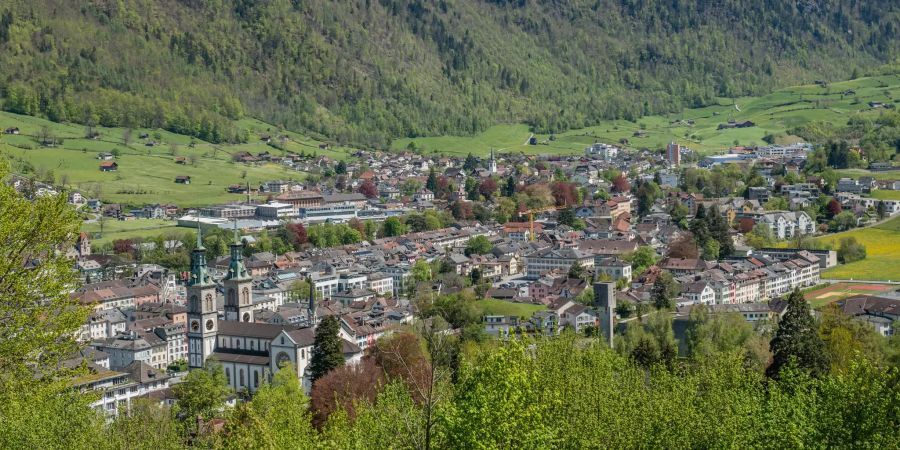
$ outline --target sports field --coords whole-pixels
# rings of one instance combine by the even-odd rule
[[[484,315],[502,315],[524,317],[530,317],[536,312],[547,308],[542,305],[538,305],[522,303],[516,303],[503,300],[489,299],[475,301],[476,307],[480,309]]]
[[[888,292],[900,288],[900,286],[884,284],[838,283],[830,286],[805,293],[804,296],[814,308],[818,308],[839,300],[853,296],[860,295],[876,295],[879,293]]]

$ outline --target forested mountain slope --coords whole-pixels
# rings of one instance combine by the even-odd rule
[[[5,110],[68,121],[116,126],[158,127],[216,142],[246,140],[230,121],[248,114],[291,129],[309,131],[342,142],[384,147],[392,137],[473,133],[500,122],[527,122],[540,133],[587,126],[605,118],[631,118],[708,104],[717,96],[758,95],[777,87],[819,80],[845,79],[900,55],[900,4],[894,0],[722,0],[699,2],[679,0],[512,0],[90,0],[8,0],[0,4],[0,92]]]

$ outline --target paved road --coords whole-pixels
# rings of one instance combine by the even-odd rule
[[[884,280],[862,280],[848,279],[820,279],[821,282],[834,283],[848,283],[871,284],[881,284],[900,285],[900,281]]]

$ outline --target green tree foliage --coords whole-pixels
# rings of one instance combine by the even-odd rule
[[[316,433],[311,425],[308,401],[296,375],[296,368],[289,364],[277,370],[271,383],[264,383],[253,397],[251,402],[241,403],[229,416],[226,425],[227,438],[223,440],[224,448],[244,449],[255,448],[289,448],[301,443],[309,443],[315,441]]]
[[[648,268],[656,263],[658,256],[653,248],[649,246],[641,246],[632,253],[624,256],[623,259],[631,263],[634,274],[637,276],[643,273]]]
[[[657,309],[674,309],[674,299],[680,294],[680,287],[669,272],[663,270],[653,283],[651,291],[651,297]]]
[[[310,379],[314,382],[331,370],[341,366],[344,364],[342,345],[341,339],[338,334],[340,327],[338,320],[335,316],[327,316],[321,322],[316,329],[311,359],[309,369],[310,375]]]
[[[809,305],[800,291],[795,289],[787,299],[788,305],[786,312],[779,322],[775,335],[770,343],[773,359],[772,363],[767,370],[768,376],[777,377],[781,375],[781,371],[790,365],[795,365],[800,369],[814,375],[821,375],[827,371],[829,363],[824,343],[818,334],[815,320],[812,316]]]
[[[325,248],[357,243],[363,240],[363,236],[359,231],[346,224],[341,224],[325,223],[310,226],[307,230],[308,241],[314,246],[320,248]]]
[[[825,344],[832,373],[846,373],[858,359],[863,358],[878,364],[882,364],[886,358],[890,356],[889,342],[879,336],[875,330],[864,322],[854,319],[843,313],[836,304],[832,304],[822,309],[818,332]]]
[[[513,342],[494,351],[480,355],[471,363],[462,366],[452,405],[442,416],[447,442],[462,448],[544,448],[552,446],[556,438],[552,425],[546,421],[546,411],[564,399],[547,392],[539,382],[538,368],[534,359],[530,357],[522,344]]]
[[[173,450],[185,448],[183,439],[184,431],[182,424],[174,420],[168,407],[162,406],[153,400],[137,398],[132,400],[130,410],[119,414],[116,418],[106,429],[106,442],[109,448],[122,449],[130,448],[135,449],[158,450]],[[185,420],[184,425],[189,422]]]
[[[409,232],[409,228],[399,218],[395,217],[391,217],[384,221],[382,227],[382,231],[381,235],[385,237],[392,237],[401,236]]]
[[[746,241],[749,246],[756,249],[769,247],[773,245],[776,239],[770,227],[764,223],[758,223],[753,228],[746,236]]]
[[[752,327],[741,315],[736,313],[716,314],[711,314],[704,305],[696,305],[690,310],[688,326],[686,333],[686,345],[688,355],[695,359],[709,358],[722,353],[736,353],[744,355],[745,364],[761,373],[768,363],[769,355],[765,338]]]
[[[630,119],[716,102],[718,98],[758,94],[776,87],[823,79],[847,78],[856,69],[897,56],[890,0],[876,0],[858,9],[833,0],[814,5],[743,0],[722,5],[655,2],[557,2],[529,4],[517,1],[471,2],[422,2],[390,1],[333,4],[320,1],[149,4],[131,1],[86,6],[39,1],[7,3],[0,12],[0,58],[19,61],[1,68],[3,82],[4,108],[19,113],[44,115],[54,120],[132,127],[164,128],[215,142],[241,139],[245,134],[233,121],[247,114],[296,130],[303,129],[344,142],[385,148],[393,136],[476,133],[495,123],[525,121],[542,133],[586,126],[608,118]],[[409,71],[405,61],[431,61]],[[745,55],[763,55],[748,65]]]
[[[87,406],[92,397],[80,395],[70,389],[68,378],[88,375],[79,370],[67,371],[59,364],[76,349],[74,339],[80,326],[87,319],[87,312],[69,292],[76,281],[71,262],[60,250],[74,244],[78,223],[75,213],[67,206],[65,195],[26,199],[4,183],[0,187],[0,264],[0,355],[0,418],[4,431],[0,436],[0,448],[55,448],[90,447],[92,442],[100,442],[100,418]],[[0,181],[7,175],[5,163],[0,161]]]
[[[629,322],[625,334],[616,340],[616,348],[622,354],[627,356],[640,367],[649,368],[659,364],[671,366],[677,356],[678,352],[672,326],[672,318],[669,312],[662,310],[654,312],[643,318]]]
[[[225,400],[231,392],[225,373],[221,366],[213,361],[208,361],[203,368],[190,371],[183,381],[174,387],[176,402],[174,406],[174,413],[177,418],[184,421],[189,429],[194,430],[195,422],[197,417],[207,420],[218,416],[223,409]]]
[[[568,271],[568,278],[584,279],[587,274],[585,268],[576,260],[570,267]]]
[[[845,237],[840,240],[840,246],[838,250],[838,257],[841,262],[845,263],[849,263],[861,260],[866,258],[866,248],[862,243],[858,242],[856,238],[852,236]]]
[[[493,247],[489,239],[485,236],[476,236],[469,239],[466,245],[465,252],[466,255],[481,255],[485,254],[490,253]]]

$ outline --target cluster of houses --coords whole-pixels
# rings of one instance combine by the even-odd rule
[[[583,200],[569,208],[580,226],[561,224],[555,211],[539,212],[529,221],[460,220],[446,228],[375,239],[327,249],[309,249],[281,254],[242,251],[252,238],[236,240],[229,255],[207,260],[202,247],[192,254],[191,272],[175,273],[161,267],[133,265],[123,271],[110,256],[90,254],[90,235],[81,235],[72,252],[87,283],[71,295],[94,311],[78,335],[87,347],[69,363],[87,365],[93,373],[77,385],[104,393],[94,406],[114,414],[139,396],[169,401],[174,372],[215,359],[224,367],[229,384],[239,392],[253,393],[282,363],[292,362],[305,384],[315,326],[326,316],[338,317],[345,358],[353,362],[379,338],[413,319],[416,312],[410,294],[430,291],[436,295],[454,293],[473,283],[486,285],[485,297],[539,306],[531,317],[485,315],[484,331],[500,337],[522,332],[554,336],[569,327],[577,332],[610,332],[616,317],[626,321],[636,305],[652,303],[652,285],[663,272],[671,273],[680,288],[674,302],[680,316],[700,304],[719,312],[738,312],[748,321],[776,320],[785,311],[776,300],[792,290],[819,284],[821,271],[836,264],[835,252],[747,247],[743,237],[759,224],[767,225],[779,241],[817,233],[817,222],[803,210],[828,190],[821,178],[809,177],[801,183],[776,185],[771,169],[777,164],[799,173],[810,147],[805,144],[732,149],[728,154],[699,162],[701,168],[731,162],[759,171],[768,184],[747,189],[747,196],[706,197],[702,193],[681,191],[680,166],[691,151],[672,142],[664,152],[630,151],[609,144],[593,144],[580,156],[491,155],[467,166],[462,159],[402,152],[359,152],[329,181],[300,182],[271,180],[254,187],[236,183],[227,189],[235,194],[266,193],[270,198],[265,203],[235,202],[187,211],[165,203],[129,209],[71,193],[69,201],[114,218],[177,218],[181,226],[236,226],[246,232],[281,226],[286,222],[341,223],[354,219],[379,221],[417,211],[446,209],[451,202],[466,201],[466,179],[515,175],[516,187],[553,182],[560,174],[583,190]],[[714,206],[731,227],[735,252],[716,261],[670,256],[669,247],[687,233],[672,216],[673,206],[685,205],[689,217]],[[883,202],[888,216],[900,212],[900,202],[872,199],[872,189],[898,189],[898,183],[861,179],[840,181],[833,195],[848,209],[863,213]],[[612,170],[625,172],[632,181],[655,180],[666,191],[639,217],[636,198],[628,193],[608,194],[614,189],[603,173]],[[266,153],[236,155],[237,161],[249,164],[265,161],[316,174],[334,170],[337,162],[327,157],[276,156]],[[861,300],[844,307],[875,326],[883,326],[897,308],[884,302]],[[425,185],[433,172],[454,186],[450,195],[439,199]],[[638,274],[632,264],[632,254],[648,248],[658,261]],[[439,269],[432,281],[415,280],[414,266],[422,260]],[[766,211],[765,203],[777,195],[788,200],[788,210]],[[488,239],[490,250],[473,253],[467,245],[475,237]],[[35,183],[20,179],[21,188],[35,189]],[[362,184],[374,186],[374,192],[359,193]]]

